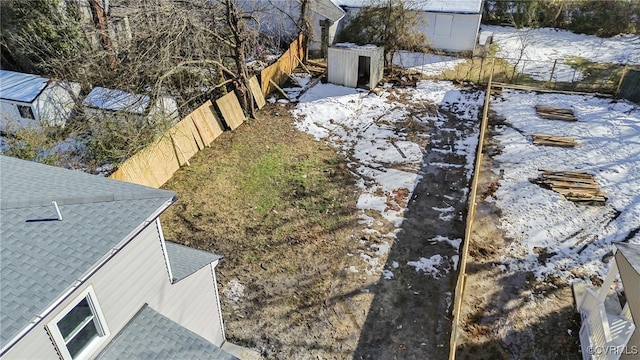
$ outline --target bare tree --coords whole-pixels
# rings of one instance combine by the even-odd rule
[[[362,45],[367,44],[372,44],[384,47],[386,65],[392,64],[395,52],[399,50],[416,50],[425,51],[429,42],[425,35],[416,29],[420,22],[416,12],[407,8],[402,0],[381,0],[361,9],[342,31],[339,35],[339,41],[347,41]]]

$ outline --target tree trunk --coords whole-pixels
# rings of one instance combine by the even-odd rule
[[[245,20],[239,16],[237,6],[232,0],[225,0],[226,14],[227,23],[233,35],[235,46],[233,50],[234,54],[234,59],[237,69],[237,78],[235,82],[235,90],[242,108],[250,117],[255,118],[255,114],[252,97],[249,90],[249,78],[245,50],[247,43],[248,30]]]
[[[100,0],[91,0],[89,2],[95,26],[99,31],[101,35],[100,41],[103,49],[107,51],[109,55],[109,65],[111,69],[116,69],[116,60],[112,45],[108,33],[106,16],[102,7]]]

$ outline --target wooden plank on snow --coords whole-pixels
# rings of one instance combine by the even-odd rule
[[[541,174],[534,182],[544,187],[547,187],[556,192],[562,195],[567,199],[572,201],[589,202],[602,202],[606,201],[605,193],[599,187],[593,175],[585,172],[567,171],[566,172],[560,171],[540,170]]]
[[[540,133],[533,133],[533,143],[536,145],[541,145],[561,147],[575,147],[577,143],[573,138],[556,136]]]
[[[555,120],[570,121],[574,122],[578,120],[574,115],[573,110],[569,109],[558,108],[542,105],[536,105],[535,107],[537,115],[545,119]]]

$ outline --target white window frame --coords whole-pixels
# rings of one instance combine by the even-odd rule
[[[88,359],[92,357],[98,348],[106,342],[110,335],[110,332],[103,313],[98,303],[96,293],[91,285],[83,291],[68,305],[46,325],[48,330],[54,341],[59,353],[64,360],[69,360]],[[94,322],[98,332],[98,337],[89,343],[87,347],[80,352],[74,359],[68,351],[64,338],[57,325],[59,321],[63,319],[69,312],[85,299],[88,303],[95,320]]]

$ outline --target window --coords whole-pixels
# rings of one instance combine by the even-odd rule
[[[31,107],[30,106],[20,105],[16,105],[20,114],[21,117],[26,119],[30,119],[34,120],[35,118]]]
[[[109,334],[104,317],[97,304],[97,299],[92,287],[88,287],[83,293],[48,324],[48,328],[61,354],[64,359],[84,359],[90,357],[106,339]]]

